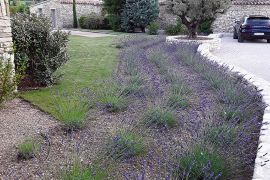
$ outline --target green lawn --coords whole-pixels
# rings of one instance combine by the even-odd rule
[[[93,85],[93,81],[103,79],[110,77],[113,71],[116,67],[118,60],[117,61],[118,50],[111,45],[115,41],[115,37],[91,38],[75,36],[71,36],[70,39],[68,51],[71,59],[58,71],[63,73],[64,75],[63,79],[61,80],[59,84],[52,87],[39,90],[24,92],[20,94],[22,98],[31,102],[39,107],[44,111],[49,113],[56,117],[56,114],[54,104],[54,99],[51,94],[54,93],[54,94],[58,91],[62,92],[64,91],[66,92],[75,90],[79,90],[86,87],[90,87]]]

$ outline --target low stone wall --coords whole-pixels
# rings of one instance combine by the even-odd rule
[[[270,5],[233,5],[223,14],[219,14],[212,26],[214,33],[227,32],[233,32],[233,27],[236,20],[240,20],[242,18],[246,16],[253,15],[261,15],[270,16]]]
[[[189,43],[206,44],[207,44],[208,51],[211,51],[215,49],[219,49],[221,46],[221,42],[220,35],[218,34],[212,34],[207,37],[203,36],[199,36],[199,38],[209,38],[209,41],[208,39],[204,40],[195,40],[197,39],[192,40],[184,39],[180,39],[185,37],[187,36],[168,36],[166,39],[167,42],[172,43],[181,43],[185,42]]]

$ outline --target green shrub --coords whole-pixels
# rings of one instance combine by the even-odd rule
[[[121,25],[121,20],[120,16],[116,15],[108,15],[108,18],[107,16],[109,23],[109,24],[113,31],[121,31],[121,27],[120,23]]]
[[[81,16],[78,21],[79,21],[79,26],[83,29],[87,29],[87,24],[86,23],[87,17],[85,16]]]
[[[33,158],[34,158],[34,157],[38,150],[39,146],[39,145],[36,141],[29,139],[30,140],[26,140],[18,146],[18,154],[17,156],[19,160],[27,160]]]
[[[149,32],[148,33],[148,34],[153,35],[157,35],[158,33],[159,28],[159,24],[156,22],[151,22],[147,27]]]
[[[211,127],[207,128],[206,132],[206,136],[207,140],[211,142],[215,145],[221,146],[223,145],[227,145],[233,142],[237,136],[237,134],[236,129],[225,124],[215,127]]]
[[[130,158],[135,156],[139,156],[145,153],[146,152],[145,148],[146,149],[144,141],[145,140],[141,137],[136,135],[136,134],[129,132],[122,132],[115,136],[114,136],[108,147],[109,147],[108,152],[112,158],[113,157],[115,159],[123,159]]]
[[[79,162],[78,161],[73,164],[72,168],[69,169],[62,173],[60,178],[58,179],[65,180],[102,180],[106,178],[107,174],[108,173],[106,173],[100,169],[92,167],[86,167],[84,166]]]
[[[127,95],[136,94],[142,92],[143,84],[143,79],[138,75],[134,75],[136,76],[132,76],[125,87],[124,88],[121,94],[127,96]]]
[[[32,81],[37,84],[41,86],[46,86],[50,85],[54,83],[53,74],[56,70],[64,64],[68,59],[67,48],[68,38],[68,34],[60,31],[51,32],[51,24],[50,20],[44,17],[38,17],[34,15],[18,14],[12,19],[12,30],[13,40],[15,48],[15,62],[16,68],[20,67],[22,64],[26,64],[26,76]]]
[[[213,151],[213,152],[204,147],[200,145],[198,145],[192,149],[187,156],[181,158],[179,162],[179,168],[176,172],[175,175],[177,179],[207,179],[212,176],[213,177],[217,177],[220,173],[222,177],[222,179],[226,179],[228,171],[227,167],[226,169],[225,159],[217,153]]]
[[[207,20],[209,21],[206,21],[200,24],[198,30],[199,33],[203,33],[208,34],[214,33],[213,32],[211,28],[212,22],[214,21],[210,20]]]
[[[87,118],[87,114],[89,110],[89,106],[87,102],[82,98],[84,97],[75,93],[73,95],[63,94],[59,96],[56,96],[54,100],[55,112],[56,110],[57,118],[62,122],[63,122],[67,130],[74,130],[79,129],[84,127]]]
[[[5,101],[12,97],[13,94],[20,79],[21,79],[21,75],[19,74],[14,74],[14,68],[11,62],[9,61],[5,63],[4,64],[2,59],[0,59],[0,105]]]
[[[79,24],[81,28],[86,29],[101,29],[103,26],[104,21],[104,17],[98,14],[93,12],[93,13],[90,14],[85,16],[81,16],[79,19]]]
[[[102,97],[101,97],[100,101],[105,107],[109,112],[119,112],[124,111],[128,108],[128,104],[127,100],[123,96],[116,94],[106,94]]]
[[[178,22],[176,25],[168,25],[165,29],[165,33],[168,35],[177,35],[181,33],[183,33],[184,29],[183,31],[183,27],[182,24]]]
[[[157,106],[158,107],[153,107],[148,110],[144,116],[144,123],[145,123],[149,126],[153,125],[154,124],[156,125],[165,127],[170,128],[174,127],[176,124],[176,118],[173,112],[165,108],[164,108]]]
[[[175,94],[171,93],[168,99],[168,106],[169,106],[173,108],[184,108],[188,106],[189,104],[187,100],[181,95],[179,94]]]
[[[153,21],[157,18],[159,13],[158,6],[158,1],[140,0],[135,1],[133,0],[126,0],[126,1],[121,14],[121,28],[126,32],[134,32],[136,27],[137,28],[141,28],[142,31],[145,32],[145,28],[149,23]]]

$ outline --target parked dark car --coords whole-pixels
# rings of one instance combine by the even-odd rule
[[[238,39],[238,42],[244,42],[244,40],[251,39],[266,39],[269,44],[270,42],[270,18],[265,16],[248,16],[250,17],[245,17],[240,20],[241,21],[236,21],[236,23],[234,27],[234,33],[233,37],[234,39]]]

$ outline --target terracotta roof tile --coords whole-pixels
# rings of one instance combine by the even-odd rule
[[[270,0],[233,0],[233,4],[238,5],[270,5]]]
[[[97,5],[101,5],[103,3],[102,0],[76,0],[76,4],[82,4]],[[73,2],[73,0],[60,0],[60,3],[63,4],[72,4]]]

